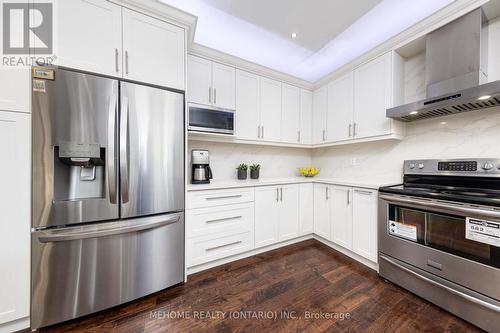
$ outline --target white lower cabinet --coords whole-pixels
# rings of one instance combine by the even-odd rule
[[[16,320],[29,316],[30,294],[30,193],[30,162],[31,158],[30,143],[30,115],[26,113],[0,111],[0,154],[5,158],[5,162],[0,164],[0,233],[3,239],[0,245],[0,266],[2,270],[0,277],[1,290],[0,295],[0,331],[2,331],[1,325]]]
[[[374,262],[377,262],[377,191],[373,190],[334,185],[320,184],[314,184],[314,233],[319,236]]]
[[[299,231],[300,235],[312,234],[314,231],[313,215],[314,211],[314,202],[313,198],[314,194],[313,185],[312,183],[299,184]]]
[[[353,251],[359,255],[364,257],[374,262],[377,262],[377,255],[378,251],[377,242],[378,237],[377,232],[377,221],[378,211],[377,204],[378,202],[376,190],[360,189],[354,188],[352,197],[353,215]]]
[[[353,227],[352,218],[353,214],[352,197],[352,191],[351,187],[337,186],[332,186],[331,215],[332,229],[331,240],[335,243],[352,251],[353,237]]]
[[[255,188],[255,247],[257,248],[273,244],[282,241],[294,238],[299,236],[299,185],[295,185],[272,186],[263,186]]]
[[[331,186],[326,184],[314,184],[314,233],[324,238],[329,240],[331,237],[330,206]]]

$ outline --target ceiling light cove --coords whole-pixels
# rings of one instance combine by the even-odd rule
[[[315,82],[425,18],[454,1],[450,0],[370,0],[346,2],[342,0],[310,1],[304,9],[304,2],[299,0],[274,0],[270,2],[265,0],[241,1],[213,0],[160,0],[163,2],[188,12],[199,17],[193,42],[311,82]],[[343,10],[331,10],[326,6],[334,6]],[[300,29],[300,39],[297,32],[294,28]]]

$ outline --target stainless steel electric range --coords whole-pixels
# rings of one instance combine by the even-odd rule
[[[386,279],[407,289],[485,330],[492,332],[500,332],[500,159],[464,159],[460,160],[426,160],[404,161],[404,184],[379,188],[379,274]]]

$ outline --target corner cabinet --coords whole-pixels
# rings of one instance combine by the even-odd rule
[[[377,262],[377,191],[373,190],[353,187],[322,184],[316,183],[314,186],[314,233],[327,240],[373,262]]]
[[[30,182],[31,174],[30,168],[31,158],[30,140],[31,126],[30,115],[26,113],[8,112],[0,111],[0,155],[8,158],[8,163],[0,163],[0,182],[2,186],[0,193],[0,209],[1,213],[0,232],[3,238],[0,247],[0,262],[2,269],[0,276],[0,284],[2,288],[2,293],[0,299],[0,332],[3,324],[29,316],[30,296],[30,218],[31,186]]]
[[[404,135],[405,129],[404,124],[386,117],[386,109],[402,103],[403,97],[401,80],[403,75],[403,60],[396,52],[389,52],[375,59],[336,79],[314,91],[313,128],[313,144],[322,145],[355,142],[359,140],[373,140],[389,138],[400,138]]]
[[[177,26],[123,7],[104,0],[66,0],[58,2],[56,14],[57,44],[55,48],[56,56],[55,65],[96,73],[118,77],[181,90],[185,90],[185,29]],[[34,40],[35,48],[40,41]]]
[[[299,185],[293,183],[292,185],[274,186],[263,186],[255,188],[255,248],[271,245],[278,242],[298,237],[300,235],[299,216]]]

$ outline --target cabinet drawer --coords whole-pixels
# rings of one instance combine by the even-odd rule
[[[237,188],[235,189],[214,190],[198,191],[188,192],[187,201],[187,209],[198,208],[210,207],[217,206],[240,203],[249,202],[254,202],[254,188]]]
[[[253,230],[254,218],[254,203],[245,203],[241,204],[227,205],[222,206],[194,209],[187,211],[187,228],[186,232],[188,238],[217,234],[226,234],[240,231]]]
[[[237,254],[252,250],[254,247],[253,231],[243,231],[228,235],[208,239],[204,237],[193,238],[187,240],[187,266],[190,267]]]

